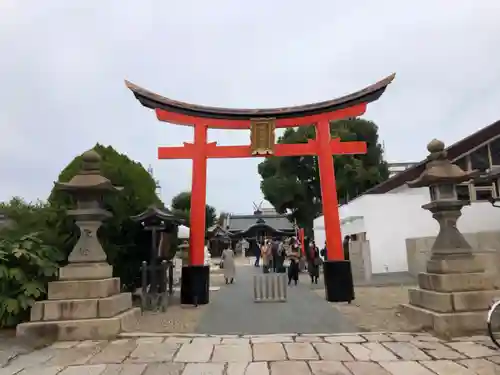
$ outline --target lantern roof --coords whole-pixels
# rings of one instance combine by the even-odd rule
[[[89,190],[96,191],[119,191],[123,188],[114,186],[109,179],[101,175],[100,169],[101,157],[94,149],[91,149],[82,154],[82,166],[80,171],[68,182],[56,182],[55,187],[60,190],[67,191]]]
[[[444,143],[438,139],[434,139],[427,145],[427,149],[430,153],[426,159],[425,168],[421,175],[414,180],[406,183],[411,188],[422,187],[438,184],[456,184],[470,180],[478,173],[477,171],[467,172],[461,169],[458,165],[454,164],[447,158],[447,154]]]

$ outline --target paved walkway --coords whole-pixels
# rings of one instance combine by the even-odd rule
[[[427,334],[407,334],[387,333],[383,334],[309,335],[285,334],[265,336],[221,336],[167,335],[160,337],[132,337],[108,342],[104,341],[60,342],[46,348],[28,353],[13,354],[8,361],[0,364],[0,375],[200,375],[396,375],[500,375],[500,352],[488,347],[489,340],[484,337],[469,338],[447,342],[441,341]]]
[[[355,332],[360,331],[353,325],[338,311],[322,298],[311,292],[309,282],[304,282],[296,286],[288,287],[288,301],[284,303],[253,303],[253,275],[261,270],[254,267],[238,266],[235,284],[222,287],[220,291],[211,294],[211,301],[197,328],[197,333],[216,334],[235,334],[239,333],[252,334],[268,334],[284,332],[311,333],[336,333]]]

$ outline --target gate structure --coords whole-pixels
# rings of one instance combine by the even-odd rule
[[[192,159],[192,187],[190,223],[190,265],[184,269],[182,286],[185,290],[183,299],[185,303],[206,304],[209,300],[209,266],[204,265],[206,185],[207,158],[233,158],[313,155],[318,157],[327,251],[327,260],[324,264],[324,271],[326,299],[333,302],[353,300],[353,290],[350,266],[349,262],[344,260],[342,244],[334,168],[332,155],[359,154],[366,153],[367,147],[365,142],[341,142],[339,138],[331,139],[330,122],[364,114],[368,104],[379,99],[396,75],[392,74],[378,82],[357,92],[332,100],[300,106],[268,109],[232,109],[203,106],[185,103],[166,98],[126,81],[126,85],[143,106],[155,110],[158,120],[174,124],[194,126],[194,143],[184,142],[184,146],[158,147],[158,159]],[[207,128],[222,129],[243,129],[251,131],[251,145],[220,146],[213,142],[207,142]],[[295,144],[275,144],[275,129],[291,127],[308,126],[313,124],[316,129],[316,138],[305,143]]]

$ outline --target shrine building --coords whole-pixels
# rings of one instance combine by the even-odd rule
[[[256,207],[253,214],[230,214],[224,219],[223,228],[229,232],[231,237],[236,241],[241,238],[245,238],[252,243],[256,241],[259,242],[265,238],[274,237],[282,238],[295,235],[295,227],[286,214],[279,214],[272,208],[268,208]]]

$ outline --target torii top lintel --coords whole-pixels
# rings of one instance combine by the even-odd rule
[[[310,125],[321,119],[333,120],[362,115],[365,111],[368,103],[375,101],[383,94],[387,87],[395,77],[395,73],[361,90],[335,99],[311,104],[289,107],[262,109],[233,109],[204,106],[191,104],[170,99],[154,93],[125,80],[126,85],[143,106],[155,110],[158,120],[181,125],[192,125],[203,122],[207,127],[223,129],[250,129],[251,119],[268,118],[274,119],[276,128],[281,128],[293,126]]]

